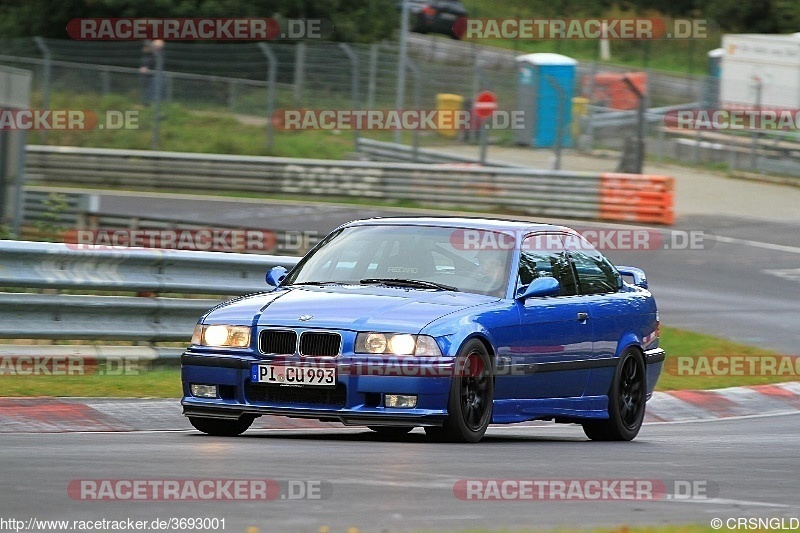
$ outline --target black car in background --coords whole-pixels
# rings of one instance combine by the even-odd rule
[[[456,29],[464,27],[463,21],[458,26],[456,23],[467,17],[467,11],[460,0],[409,0],[410,25],[411,31],[419,33],[434,33],[447,35],[455,39],[459,39],[461,35]],[[397,9],[402,9],[402,1],[396,3]]]

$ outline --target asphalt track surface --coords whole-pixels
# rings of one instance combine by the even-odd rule
[[[0,433],[3,454],[0,469],[0,517],[83,520],[191,517],[226,518],[226,531],[318,531],[325,525],[333,533],[355,527],[362,531],[409,531],[512,527],[611,526],[622,524],[708,523],[713,518],[766,517],[798,517],[800,513],[800,463],[796,460],[800,445],[800,414],[685,423],[647,424],[633,443],[595,443],[587,440],[578,426],[493,426],[479,445],[430,444],[419,428],[401,442],[382,439],[365,428],[253,430],[236,439],[208,437],[193,431],[109,433]],[[797,326],[800,303],[800,226],[732,217],[689,216],[680,218],[671,231],[702,231],[706,235],[702,249],[603,250],[616,263],[643,267],[659,304],[662,323],[707,332],[797,355],[800,336]],[[409,213],[405,210],[286,202],[240,202],[184,200],[102,193],[103,212],[229,227],[329,231],[346,220]],[[80,501],[66,493],[69,482],[76,479],[185,479],[269,479],[278,481],[284,491],[287,482],[321,481],[326,498],[301,500],[188,502]],[[671,489],[675,480],[706,483],[711,497],[626,501],[464,501],[454,495],[454,483],[466,479],[651,480]],[[575,221],[566,224],[580,229],[616,226]]]
[[[800,414],[690,423],[647,424],[632,443],[600,443],[588,441],[578,426],[492,427],[483,441],[474,445],[428,443],[419,429],[401,440],[382,439],[366,429],[288,430],[255,430],[237,438],[210,437],[194,432],[0,434],[3,459],[1,474],[3,517],[71,520],[146,520],[188,517],[225,518],[227,531],[257,531],[317,532],[324,525],[333,533],[356,527],[360,532],[454,530],[469,528],[599,526],[626,524],[709,523],[712,518],[765,517],[798,517],[800,513],[798,446]],[[75,479],[266,479],[278,481],[284,495],[288,481],[322,481],[324,499],[252,501],[89,501],[71,498],[66,487]],[[705,483],[692,499],[660,496],[658,500],[462,500],[452,490],[459,481],[472,479],[599,480],[648,480],[674,494],[675,481]]]

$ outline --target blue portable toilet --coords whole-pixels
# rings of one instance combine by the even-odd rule
[[[571,129],[572,105],[577,61],[569,57],[552,53],[535,53],[516,57],[518,75],[517,108],[525,112],[525,128],[516,132],[516,143],[540,148],[555,146],[559,128],[559,113],[561,117],[561,147],[568,147],[572,145]]]
[[[715,108],[719,106],[719,94],[722,63],[724,52],[724,48],[718,48],[712,50],[707,53],[708,61],[708,72],[702,98],[701,106],[706,109]]]

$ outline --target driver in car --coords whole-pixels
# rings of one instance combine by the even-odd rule
[[[502,252],[488,252],[484,251],[476,257],[478,264],[478,279],[482,282],[483,288],[488,294],[499,294],[505,287],[505,282],[507,271],[507,264],[505,260],[506,254]]]

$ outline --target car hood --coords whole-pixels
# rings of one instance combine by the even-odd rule
[[[222,304],[208,313],[205,319],[205,323],[232,323],[249,324],[254,322],[261,326],[274,326],[310,328],[362,330],[415,333],[432,321],[449,314],[466,308],[498,301],[495,297],[465,293],[385,287],[352,285],[354,286],[297,287],[236,299]]]

